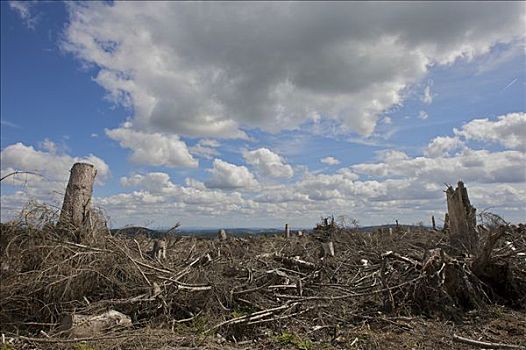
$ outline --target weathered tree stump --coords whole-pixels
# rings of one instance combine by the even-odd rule
[[[432,219],[432,228],[435,232],[436,230],[436,224],[434,214],[431,219]]]
[[[154,242],[152,252],[152,257],[160,261],[161,260],[166,260],[167,242],[165,238],[162,239],[158,239],[154,240]]]
[[[476,230],[476,210],[471,204],[468,197],[468,193],[462,181],[459,181],[456,190],[450,185],[446,191],[447,203],[449,218],[449,233],[450,245],[454,252],[459,253],[475,254],[477,252],[479,240],[478,233]]]
[[[68,183],[58,224],[62,227],[75,230],[83,228],[91,217],[91,199],[93,190],[93,186],[97,171],[93,165],[85,163],[75,163],[71,169]],[[81,237],[77,235],[77,240],[80,244]]]
[[[217,234],[219,240],[224,241],[227,239],[227,234],[225,230],[224,229],[220,229],[218,232],[218,236]]]
[[[70,314],[65,316],[59,329],[62,333],[72,338],[78,338],[91,337],[108,331],[114,328],[124,328],[132,326],[132,322],[130,317],[115,310],[111,310],[99,315],[90,315]]]
[[[73,225],[78,228],[83,225],[90,209],[91,199],[93,190],[93,186],[96,174],[96,170],[93,165],[85,163],[75,163],[71,170],[69,180],[64,198],[62,209],[59,221],[66,224]]]

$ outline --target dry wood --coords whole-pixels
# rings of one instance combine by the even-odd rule
[[[75,163],[71,169],[69,180],[63,202],[63,204],[59,220],[59,225],[66,227],[81,228],[85,225],[89,215],[91,204],[91,199],[95,177],[97,172],[93,165],[85,163]],[[77,237],[78,243],[81,241],[81,237]]]
[[[448,213],[449,215],[449,229],[450,245],[455,252],[473,254],[477,252],[479,240],[478,233],[475,229],[476,227],[476,210],[470,203],[467,190],[462,181],[459,181],[455,190],[452,186],[448,187],[446,191]]]
[[[92,315],[70,314],[65,316],[59,329],[60,333],[76,338],[88,337],[106,332],[114,328],[124,328],[132,326],[131,318],[115,310],[111,310],[99,315]]]
[[[492,349],[526,349],[526,346],[508,344],[498,343],[487,342],[475,340],[459,336],[455,334],[453,334],[453,340],[466,344],[478,347]]]

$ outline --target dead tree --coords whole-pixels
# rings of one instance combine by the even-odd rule
[[[476,210],[471,204],[468,197],[468,193],[462,181],[459,181],[456,190],[452,186],[448,186],[446,193],[449,218],[449,230],[450,246],[454,252],[459,253],[476,254],[478,247],[479,238],[476,229]]]
[[[86,227],[91,217],[91,199],[93,190],[93,186],[97,171],[93,165],[85,163],[75,163],[71,169],[69,180],[63,202],[61,213],[59,219],[59,226],[77,231]],[[79,244],[82,239],[81,235],[77,232],[75,238]]]
[[[432,227],[435,232],[436,230],[436,225],[435,218],[436,217],[432,216]]]

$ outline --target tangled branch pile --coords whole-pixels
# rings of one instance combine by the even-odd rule
[[[267,236],[218,240],[179,236],[169,248],[167,260],[151,259],[151,238],[111,235],[106,231],[90,232],[91,239],[81,244],[68,241],[61,230],[51,225],[24,221],[1,225],[1,257],[0,320],[3,333],[14,336],[19,345],[36,344],[41,348],[67,347],[67,337],[78,337],[79,333],[64,328],[62,319],[67,315],[99,315],[109,310],[116,310],[130,316],[133,328],[115,330],[107,336],[84,339],[108,341],[103,348],[137,348],[137,335],[142,335],[140,348],[160,348],[164,346],[205,346],[200,342],[212,337],[218,348],[226,348],[228,344],[275,339],[307,349],[314,340],[338,341],[339,330],[361,321],[390,322],[415,315],[435,316],[444,319],[460,319],[467,309],[483,309],[494,301],[523,310],[526,305],[526,238],[524,225],[490,227],[484,231],[485,246],[480,256],[452,257],[447,254],[447,242],[445,233],[425,229],[409,232],[401,227],[391,235],[380,232],[363,233],[341,228],[334,223],[318,225],[311,234],[300,237]],[[323,251],[323,237],[331,236],[336,252],[333,257]],[[52,217],[41,208],[39,217],[52,222]]]

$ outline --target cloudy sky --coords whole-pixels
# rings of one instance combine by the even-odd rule
[[[480,210],[490,210],[513,222],[526,221],[526,2],[421,2],[218,3],[162,2],[47,3],[1,2],[1,176],[17,170],[35,172],[43,176],[15,175],[1,182],[1,220],[13,218],[30,199],[59,206],[72,164],[77,161],[91,162],[98,170],[93,202],[107,213],[113,228],[129,224],[164,228],[180,220],[185,227],[280,227],[286,222],[295,227],[311,227],[324,214],[358,219],[362,225],[390,223],[397,219],[404,223],[429,222],[432,214],[441,219],[445,210],[444,185],[465,181],[473,204]]]

